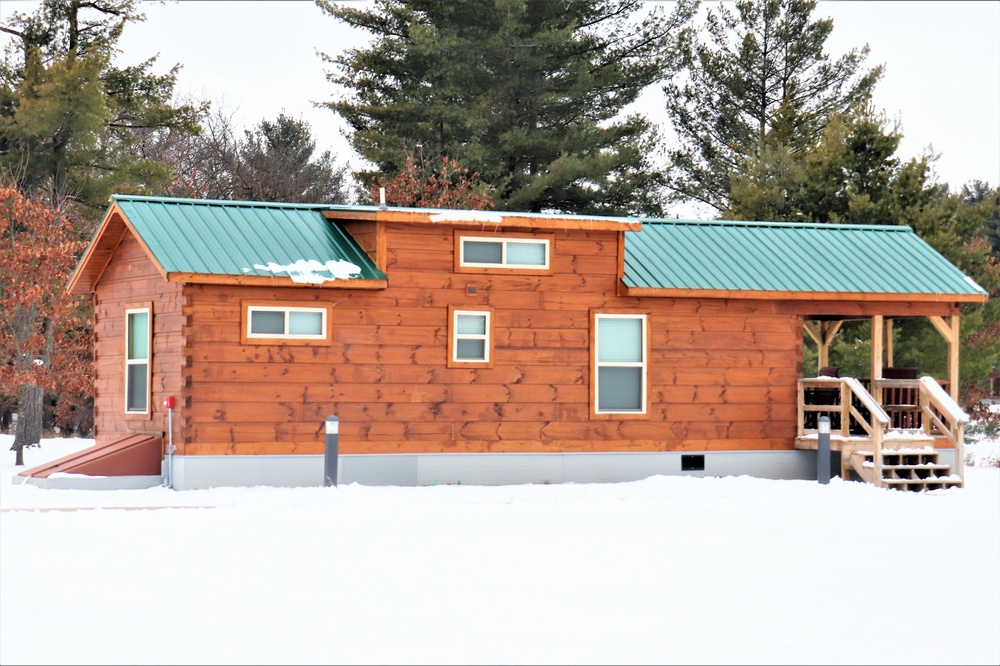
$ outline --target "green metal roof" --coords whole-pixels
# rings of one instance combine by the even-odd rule
[[[324,217],[321,211],[354,208],[345,206],[180,199],[116,195],[112,197],[161,267],[168,273],[275,276],[289,277],[298,282],[317,282],[333,278],[386,280],[386,276],[350,235]]]
[[[644,220],[641,232],[626,232],[624,283],[629,288],[900,294],[985,295],[985,291],[919,237],[907,226],[711,221]]]
[[[757,291],[986,296],[985,291],[905,226],[646,219],[620,218],[625,221],[642,223],[642,231],[625,231],[625,262],[623,280],[626,287],[671,290]],[[324,211],[375,213],[377,207],[329,204],[289,204],[114,195],[113,199],[166,273],[272,276],[285,276],[299,282],[316,282],[333,277],[376,280],[388,279],[351,236],[323,216]],[[350,275],[342,272],[350,264]]]

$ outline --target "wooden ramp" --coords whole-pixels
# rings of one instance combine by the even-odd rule
[[[17,476],[35,478],[47,478],[54,473],[62,473],[109,477],[122,476],[157,476],[161,474],[161,463],[163,456],[163,437],[158,435],[131,435],[106,443],[100,443],[21,472]]]

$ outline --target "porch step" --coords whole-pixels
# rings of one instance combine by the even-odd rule
[[[882,487],[912,491],[923,491],[964,486],[960,476],[951,474],[951,466],[939,463],[939,455],[937,451],[929,447],[922,449],[883,450],[882,459],[882,477],[880,481],[876,479],[874,467],[874,453],[870,451],[856,451],[851,454],[851,464],[863,480]]]

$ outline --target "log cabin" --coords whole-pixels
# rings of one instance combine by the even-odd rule
[[[986,301],[987,293],[905,226],[677,220],[350,205],[238,202],[115,195],[67,287],[72,293],[92,295],[94,307],[95,439],[105,461],[83,473],[144,479],[182,489],[229,485],[486,484],[625,481],[657,475],[749,475],[778,479],[816,479],[819,413],[835,416],[833,447],[845,476],[902,461],[884,457],[920,441],[945,460],[943,478],[961,485],[961,411],[957,406],[959,305]],[[949,343],[948,390],[930,378],[883,379],[883,367],[892,366],[891,321],[903,317],[928,317]],[[817,342],[822,366],[841,321],[863,318],[872,320],[872,373],[866,381],[830,376],[802,377],[804,336]],[[907,387],[922,418],[917,439],[897,436],[879,394],[894,387]],[[22,473],[41,485],[47,472],[74,470],[72,460]],[[136,446],[147,450],[145,472],[132,463],[111,464]],[[336,479],[323,479],[331,445],[329,423],[335,423]],[[825,390],[835,399],[806,404]],[[879,486],[911,487],[868,476]]]

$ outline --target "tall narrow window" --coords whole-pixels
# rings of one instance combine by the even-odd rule
[[[595,318],[595,357],[596,369],[595,404],[597,413],[645,413],[646,399],[646,315],[597,314]]]
[[[491,313],[490,309],[476,310],[469,310],[453,308],[450,310],[449,335],[449,349],[448,366],[453,367],[475,364],[482,366],[488,366],[492,364]]]
[[[151,339],[150,308],[126,309],[126,364],[125,387],[125,413],[149,413],[150,372],[150,345]]]

